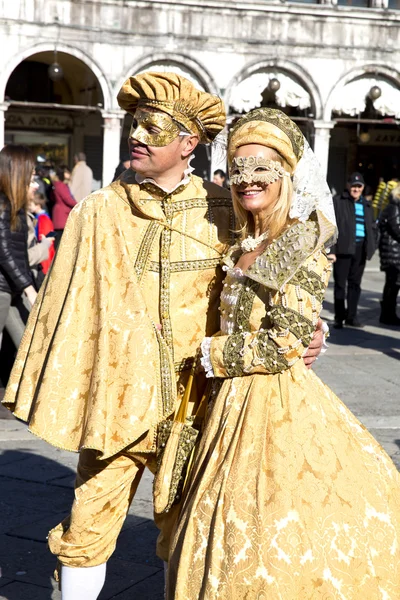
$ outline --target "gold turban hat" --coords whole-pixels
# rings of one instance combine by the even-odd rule
[[[211,142],[225,126],[226,116],[222,100],[216,96],[199,90],[187,79],[175,73],[146,72],[135,76],[130,77],[123,85],[117,97],[120,107],[133,115],[138,107],[151,107],[169,115],[188,132],[199,136],[200,142],[204,143]]]
[[[290,167],[292,174],[303,153],[304,145],[304,137],[298,126],[285,114],[281,110],[266,108],[259,108],[251,111],[237,122],[231,131],[228,144],[228,161],[231,165],[236,150],[241,146],[249,144],[257,144],[269,147],[277,151],[286,161]]]

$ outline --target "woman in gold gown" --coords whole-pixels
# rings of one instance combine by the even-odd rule
[[[167,600],[398,600],[400,596],[400,477],[392,462],[377,442],[324,383],[300,359],[308,345],[318,319],[331,268],[325,250],[337,234],[331,198],[315,158],[299,129],[285,114],[269,109],[256,109],[237,123],[230,137],[228,153],[235,211],[242,241],[225,258],[226,280],[221,299],[221,334],[203,341],[203,367],[213,379],[214,395],[171,548],[167,589]]]

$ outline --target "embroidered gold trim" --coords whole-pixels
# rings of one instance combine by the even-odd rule
[[[289,228],[283,235],[275,240],[269,245],[264,253],[257,258],[255,262],[248,268],[247,273],[248,277],[259,282],[266,287],[277,290],[281,289],[294,275],[304,262],[312,253],[315,249],[318,238],[318,226],[316,222],[308,221],[305,223],[298,223]]]
[[[196,199],[184,200],[179,200],[174,202],[173,207],[175,211],[178,211],[195,208],[209,207],[219,207],[224,206],[232,208],[232,201],[227,198],[194,198]]]
[[[147,228],[144,233],[137,256],[135,263],[135,269],[139,285],[141,282],[143,277],[146,272],[146,268],[153,242],[158,229],[158,221],[152,221]]]
[[[234,312],[235,331],[239,333],[243,331],[250,331],[250,323],[249,321],[256,293],[260,285],[259,283],[246,278],[239,292]]]
[[[173,385],[176,390],[176,382],[172,379],[170,367],[170,363],[168,350],[165,346],[165,342],[159,331],[153,326],[159,342],[159,349],[161,372],[162,409],[161,419],[170,415],[175,410],[175,395],[173,389]]]
[[[174,355],[172,327],[170,313],[170,275],[171,271],[170,256],[171,234],[172,228],[170,224],[173,217],[173,212],[170,204],[166,198],[163,203],[163,207],[168,223],[156,222],[163,225],[164,227],[161,233],[160,280],[160,322],[162,326],[163,337],[167,344],[173,359]]]
[[[214,268],[220,264],[220,260],[219,256],[218,258],[190,261],[181,261],[170,264],[170,273],[178,272],[193,271],[200,270],[204,270]],[[149,264],[149,270],[153,272],[160,272],[160,263],[152,260]]]
[[[299,312],[287,307],[275,306],[270,309],[271,318],[276,326],[283,329],[288,329],[294,336],[302,341],[304,346],[307,347],[310,342],[315,329],[315,327],[311,320],[304,316],[299,314]]]
[[[319,275],[303,266],[297,271],[289,282],[292,285],[298,286],[313,296],[321,303],[322,303],[325,293],[326,286]]]

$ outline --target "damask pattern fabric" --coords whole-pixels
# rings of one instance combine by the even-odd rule
[[[211,408],[191,477],[191,481],[172,544],[167,589],[167,600],[395,600],[400,597],[400,477],[389,457],[369,433],[312,370],[308,370],[300,358],[321,310],[322,290],[326,286],[330,268],[324,251],[316,248],[303,262],[279,290],[261,284],[251,291],[252,275],[242,279],[229,272],[225,284],[242,286],[242,299],[249,296],[251,308],[243,335],[238,330],[238,313],[232,317],[233,331],[226,326],[220,337],[225,344],[236,336],[243,339],[239,353],[242,362],[234,376],[216,336],[214,352],[211,343],[211,358],[222,386]],[[277,352],[282,359],[276,364],[269,358]],[[261,363],[251,367],[256,355]],[[274,310],[280,315],[278,328]]]
[[[200,178],[191,175],[189,182],[169,194],[150,184],[136,185],[133,172],[127,170],[120,181],[88,197],[73,210],[66,227],[58,254],[31,314],[3,402],[19,418],[28,421],[30,430],[55,446],[74,451],[84,448],[98,450],[102,458],[110,457],[135,443],[135,452],[153,452],[155,448],[154,426],[173,411],[196,351],[205,335],[213,335],[218,329],[217,309],[222,277],[218,263],[230,243],[233,227],[233,214],[229,193],[213,184],[204,184]],[[164,327],[162,337],[155,326],[159,323]]]

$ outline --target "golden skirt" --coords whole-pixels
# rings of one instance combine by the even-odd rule
[[[190,484],[171,547],[167,593],[168,600],[400,600],[400,476],[384,450],[326,385],[300,361],[289,370],[277,375],[256,375],[225,380],[212,408],[200,445]]]

